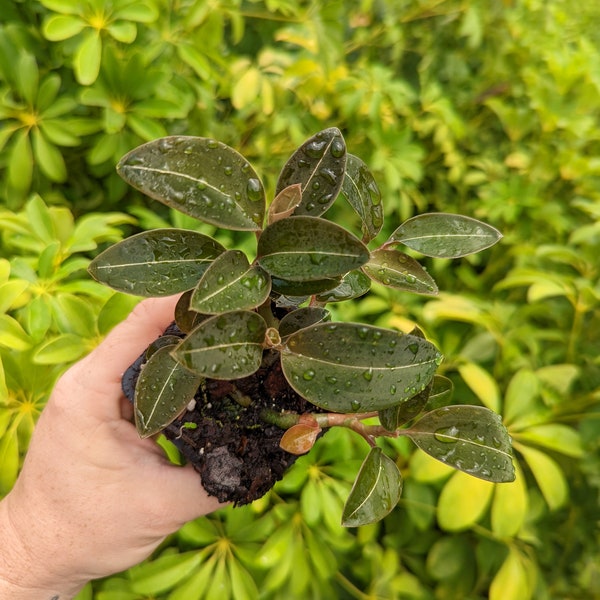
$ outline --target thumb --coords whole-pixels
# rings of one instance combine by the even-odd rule
[[[69,399],[79,406],[86,405],[85,408],[100,417],[104,414],[106,418],[119,418],[121,414],[120,400],[122,396],[121,379],[125,371],[153,340],[159,337],[173,319],[174,311],[179,295],[160,298],[149,298],[139,303],[124,321],[117,325],[97,347],[87,356],[70,368],[57,385],[57,391],[63,388],[68,391]]]

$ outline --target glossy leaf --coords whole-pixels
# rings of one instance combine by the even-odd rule
[[[342,277],[329,278],[306,281],[290,281],[272,276],[271,280],[273,291],[283,296],[292,297],[307,297],[312,295],[325,293],[336,288],[342,280]]]
[[[379,411],[379,419],[382,426],[389,431],[394,431],[404,424],[416,417],[421,412],[428,401],[429,395],[432,388],[433,381],[431,381],[426,388],[412,397],[401,403],[383,410]]]
[[[452,381],[446,377],[436,374],[433,379],[432,386],[427,403],[426,409],[432,410],[449,404],[453,396],[454,386]]]
[[[280,191],[269,207],[267,221],[270,224],[278,220],[291,216],[302,200],[302,187],[300,183],[296,183],[289,186]]]
[[[352,323],[322,323],[299,331],[288,338],[281,356],[283,372],[291,386],[310,402],[327,410],[346,412],[380,410],[407,400],[423,389],[431,379],[441,358],[435,347],[426,340],[394,331]]]
[[[194,290],[192,288],[181,295],[176,305],[174,317],[178,328],[184,333],[188,333],[203,321],[210,317],[210,315],[199,313],[190,309],[190,302],[192,294]]]
[[[174,346],[181,342],[182,338],[176,335],[168,334],[157,337],[153,342],[149,344],[145,351],[144,355],[146,360],[147,360],[160,349],[166,346]]]
[[[371,279],[364,273],[360,270],[355,270],[346,274],[335,288],[318,294],[316,298],[318,302],[339,302],[357,298],[365,294],[369,291],[371,284]]]
[[[346,145],[340,130],[334,127],[321,131],[303,143],[293,154],[284,166],[278,179],[276,187],[276,195],[293,184],[302,184],[302,200],[296,209],[294,214],[298,215],[321,216],[336,199],[343,183],[346,163]]]
[[[290,454],[299,455],[305,454],[311,450],[320,433],[321,429],[316,422],[314,424],[302,422],[292,426],[286,430],[281,439],[279,444],[282,449]]]
[[[384,221],[383,207],[381,193],[371,172],[365,163],[361,159],[351,154],[347,155],[346,169],[341,191],[361,220],[363,236],[363,242],[367,243],[375,237],[380,231]]]
[[[271,288],[270,276],[258,265],[251,266],[245,254],[237,250],[232,250],[224,253],[215,259],[203,274],[191,297],[190,308],[195,311],[208,314],[218,314],[235,310],[252,309],[262,304],[268,297]]]
[[[154,199],[195,218],[227,229],[256,231],[261,230],[265,211],[265,194],[263,186],[258,176],[243,156],[223,143],[207,138],[187,136],[170,136],[147,143],[133,150],[121,159],[117,168],[120,175],[130,184]]]
[[[385,248],[380,248],[371,253],[369,261],[362,268],[367,275],[374,280],[384,285],[398,289],[415,293],[429,295],[438,295],[438,289],[434,280],[415,259],[395,249]]]
[[[379,521],[389,514],[397,504],[400,498],[402,490],[402,479],[400,471],[394,461],[384,454],[380,447],[373,447],[362,465],[345,504],[342,516],[342,527],[355,527],[365,525]]]
[[[161,431],[179,415],[193,398],[202,381],[203,377],[189,371],[170,355],[175,345],[165,346],[154,352],[142,369],[136,385],[134,405],[135,422],[138,433],[142,438],[148,437]]]
[[[502,234],[495,228],[470,217],[446,213],[427,213],[412,218],[406,221],[392,233],[386,244],[395,243],[401,243],[427,256],[442,258],[457,258],[481,251],[495,244],[502,238]]]
[[[494,482],[514,481],[514,468],[512,463],[510,438],[498,415],[485,407],[464,405],[440,407],[426,414],[406,432],[417,446],[435,458],[446,464],[479,478]]]
[[[369,252],[365,245],[352,234],[342,227],[326,220],[313,217],[302,216],[283,219],[272,224],[263,231],[258,242],[257,254],[259,264],[274,277],[290,281],[305,281],[325,279],[342,275],[365,264],[369,258]]]
[[[289,313],[282,318],[279,325],[279,333],[282,338],[292,334],[299,330],[319,323],[326,322],[331,320],[331,315],[329,311],[320,307],[314,307],[306,306],[298,309]]]
[[[194,231],[175,229],[157,229],[137,234],[109,247],[92,261],[88,269],[94,279],[119,291],[142,296],[163,296],[175,294],[193,288],[210,263],[225,250],[220,244],[208,236]]]
[[[174,351],[174,355],[184,366],[198,374],[215,379],[236,379],[252,374],[259,368],[262,360],[263,344],[267,327],[263,318],[253,311],[235,311],[208,318],[196,327]]]

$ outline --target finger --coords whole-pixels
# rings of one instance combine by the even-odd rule
[[[108,335],[103,342],[86,357],[72,367],[64,376],[58,387],[79,405],[85,404],[86,408],[100,415],[104,409],[106,417],[119,418],[121,413],[121,379],[125,371],[153,340],[161,335],[173,319],[174,310],[178,297],[170,296],[165,298],[153,298],[144,300],[137,305],[125,320],[116,326]]]
[[[229,503],[222,503],[215,497],[209,495],[203,487],[199,475],[190,464],[183,467],[179,467],[171,465],[165,465],[165,485],[161,486],[161,504],[171,507],[167,516],[172,522],[168,524],[173,530],[177,529],[187,522],[226,506]]]

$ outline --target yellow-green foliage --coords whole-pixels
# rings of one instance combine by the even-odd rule
[[[600,290],[598,283],[600,188],[597,132],[600,124],[600,41],[596,3],[571,0],[361,0],[353,2],[306,0],[147,0],[103,2],[98,0],[3,1],[0,31],[0,360],[0,493],[11,486],[37,416],[58,373],[92,346],[130,306],[86,279],[85,268],[99,246],[122,238],[136,223],[141,228],[184,222],[166,209],[159,212],[121,182],[113,170],[119,158],[138,144],[170,133],[216,137],[243,153],[273,188],[279,166],[302,140],[325,127],[340,127],[350,148],[370,166],[382,191],[388,226],[425,211],[455,212],[480,219],[503,231],[503,243],[481,255],[452,262],[434,258],[424,262],[444,293],[436,300],[415,299],[380,287],[367,299],[339,308],[344,318],[408,330],[416,321],[447,357],[441,371],[455,382],[455,400],[481,404],[500,412],[513,437],[519,477],[504,487],[462,480],[402,441],[389,442],[406,481],[403,502],[383,523],[348,532],[337,525],[362,450],[342,432],[329,435],[298,463],[271,495],[248,508],[230,510],[187,525],[146,564],[87,588],[79,598],[253,599],[324,598],[551,600],[598,597],[599,390]]]

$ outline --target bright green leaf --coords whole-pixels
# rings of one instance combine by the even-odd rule
[[[0,439],[0,463],[3,467],[0,470],[0,496],[4,495],[10,491],[17,477],[19,466],[19,451],[18,436],[12,431],[8,431]]]
[[[509,425],[523,417],[527,417],[534,409],[539,398],[540,388],[539,378],[530,369],[519,369],[513,376],[509,382],[504,399],[504,408],[503,412],[506,424]]]
[[[531,579],[535,572],[530,564],[519,551],[516,546],[511,545],[507,556],[500,569],[496,574],[489,588],[489,600],[530,600],[532,597],[532,584]]]
[[[459,373],[465,382],[478,398],[486,407],[495,412],[500,412],[500,390],[494,378],[482,367],[478,364],[473,362],[459,364],[458,369]]]
[[[512,461],[510,438],[498,415],[487,408],[477,406],[457,405],[436,409],[426,414],[406,432],[417,446],[435,458],[455,468],[479,478],[494,482],[514,481],[514,469]]]
[[[31,346],[31,341],[29,337],[17,320],[3,313],[0,317],[0,345],[14,351],[22,351],[27,349]]]
[[[44,342],[37,348],[33,357],[34,364],[61,364],[73,362],[86,354],[91,349],[89,343],[84,339],[77,335],[69,333],[65,333]]]
[[[99,30],[91,29],[84,34],[84,37],[75,54],[74,59],[74,67],[76,78],[81,85],[91,85],[97,79],[100,69],[102,50],[102,42]]]
[[[117,21],[108,24],[106,27],[106,31],[116,40],[122,43],[130,44],[135,41],[137,34],[137,28],[134,22],[122,21]]]
[[[446,531],[459,531],[467,529],[479,521],[485,513],[493,494],[494,486],[491,482],[471,477],[464,472],[458,471],[446,482],[438,500],[438,522],[441,528]]]
[[[18,279],[14,279],[0,284],[0,314],[9,310],[13,304],[28,288],[30,284],[26,281]]]
[[[168,229],[159,229],[140,233],[130,237],[108,248],[94,259],[89,266],[89,272],[96,280],[122,292],[144,296],[163,296],[175,294],[193,288],[210,263],[225,250],[218,242],[203,234],[190,230]]]
[[[516,536],[519,532],[525,521],[527,513],[529,497],[526,481],[523,473],[518,463],[516,463],[515,468],[516,476],[513,482],[505,483],[496,486],[491,510],[491,517],[492,529],[495,534],[500,537],[507,538]]]
[[[33,156],[29,137],[26,130],[21,130],[15,134],[15,140],[10,151],[8,161],[8,181],[13,188],[19,191],[24,191],[28,190],[31,184],[33,169]]]
[[[379,521],[389,514],[399,501],[402,490],[402,478],[399,470],[395,462],[385,455],[379,447],[373,447],[364,461],[357,476],[344,507],[342,518],[342,527],[356,527]]]
[[[281,356],[283,371],[290,385],[301,395],[314,404],[328,410],[344,412],[379,410],[407,400],[424,388],[431,379],[440,360],[440,356],[435,347],[424,339],[390,330],[353,323],[322,323],[299,331],[289,337]]]
[[[135,593],[146,595],[158,595],[172,588],[191,574],[199,567],[203,559],[202,554],[196,551],[191,551],[185,553],[167,554],[149,562],[144,563],[130,569],[131,588]]]
[[[550,450],[553,450],[574,458],[580,458],[584,455],[584,451],[581,440],[580,434],[574,429],[565,425],[553,423],[547,423],[528,427],[515,435],[515,439],[531,444],[532,443]]]
[[[45,22],[42,30],[45,38],[51,41],[60,41],[65,40],[74,36],[81,32],[86,26],[86,24],[84,20],[77,16],[69,15],[53,15]]]
[[[550,509],[555,510],[564,505],[568,498],[568,485],[564,473],[554,459],[543,452],[534,448],[520,444],[515,443],[515,447],[525,460],[531,470],[542,493]]]

